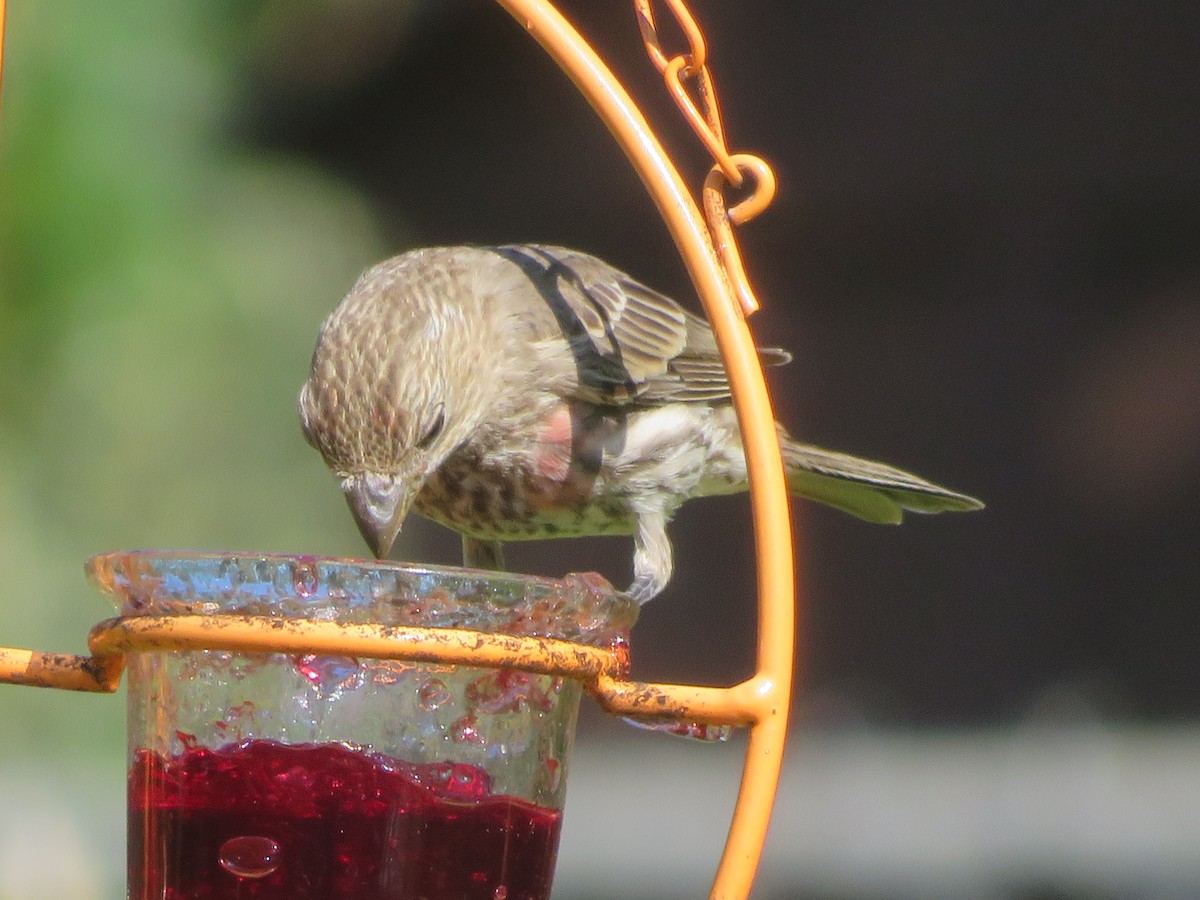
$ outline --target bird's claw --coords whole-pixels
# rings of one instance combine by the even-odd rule
[[[633,582],[625,592],[630,597],[640,605],[644,604],[659,594],[664,586],[657,581],[653,576],[643,574],[636,576]]]

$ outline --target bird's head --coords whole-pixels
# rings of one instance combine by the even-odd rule
[[[470,434],[479,402],[478,378],[457,378],[464,352],[445,317],[457,318],[453,311],[406,297],[404,284],[370,270],[324,323],[313,357],[311,373],[299,392],[298,405],[305,438],[322,456],[340,484],[361,533],[376,557],[387,557],[415,498],[427,479]]]

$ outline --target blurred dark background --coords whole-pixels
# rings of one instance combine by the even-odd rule
[[[1113,713],[1151,719],[1200,713],[1192,647],[1200,628],[1200,305],[1200,54],[1200,8],[1183,4],[819,4],[699,4],[732,144],[770,159],[782,182],[777,205],[741,234],[765,311],[752,323],[761,341],[794,349],[797,363],[772,375],[779,415],[808,440],[899,463],[987,499],[988,511],[875,529],[812,506],[800,507],[809,691],[834,690],[867,715],[916,724],[1001,722],[1026,714],[1060,685]],[[357,55],[360,31],[319,49],[339,70],[313,73],[312,33],[293,31],[250,62],[235,132],[249,146],[303,157],[339,173],[371,199],[390,245],[538,240],[585,248],[693,305],[695,297],[659,218],[614,144],[566,79],[493,4],[463,3],[420,8],[370,55]],[[753,578],[744,498],[691,505],[674,525],[679,572],[669,594],[648,608],[637,632],[637,660],[647,677],[727,681],[744,675],[751,645]],[[649,69],[626,3],[574,2],[563,6],[633,86],[696,184],[708,165]],[[514,561],[538,572],[597,566],[623,584],[627,541],[604,546],[548,544],[515,551]],[[439,558],[453,557],[453,539],[437,541]]]
[[[739,231],[763,310],[750,323],[762,344],[790,347],[796,362],[770,376],[779,417],[805,440],[910,468],[982,499],[988,508],[880,528],[803,503],[795,511],[805,606],[801,749],[838,735],[875,735],[871,748],[896,748],[896,736],[979,735],[980,742],[1044,729],[1157,736],[1145,770],[1163,773],[1162,799],[1198,788],[1175,780],[1200,750],[1200,5],[972,1],[916,4],[696,1],[731,145],[766,157],[781,188],[773,208]],[[339,492],[303,441],[293,413],[319,323],[359,272],[379,258],[422,244],[554,241],[599,255],[697,309],[686,273],[644,189],[583,99],[495,3],[291,1],[10,5],[0,147],[0,643],[78,650],[103,606],[78,600],[82,558],[101,550],[149,544],[361,555],[363,551]],[[745,677],[753,666],[754,566],[746,498],[713,499],[685,506],[673,526],[677,575],[667,593],[646,608],[634,636],[635,675],[721,685]],[[120,713],[99,699],[0,691],[0,796],[31,783],[49,748],[120,786]],[[574,0],[561,4],[644,105],[687,178],[698,185],[710,166],[645,58],[629,3]],[[1140,876],[1034,865],[1028,881],[941,896],[1195,896],[1195,858],[1145,855],[1174,887],[1137,890]],[[556,574],[596,568],[618,584],[628,577],[630,542],[616,539],[514,545],[513,568]],[[1114,820],[1159,836],[1155,847],[1198,839],[1142,790],[1128,801],[1146,805]],[[0,897],[107,896],[84,863],[78,881],[25,889],[0,854]],[[458,538],[424,522],[406,529],[399,557],[453,562]],[[833,878],[824,896],[934,896]],[[585,733],[630,743],[622,728],[585,712]],[[902,742],[901,760],[942,759]],[[1080,787],[1084,797],[1118,800],[1120,791]],[[120,866],[104,854],[94,864],[108,878]],[[1013,826],[984,809],[972,822]]]

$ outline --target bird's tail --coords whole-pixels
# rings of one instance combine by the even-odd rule
[[[781,434],[782,451],[788,489],[793,495],[819,501],[871,522],[893,524],[901,522],[905,510],[922,513],[982,509],[983,503],[972,497],[948,489],[889,465],[799,443]]]

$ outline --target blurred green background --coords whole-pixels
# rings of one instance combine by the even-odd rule
[[[987,512],[880,529],[808,506],[798,511],[808,608],[805,687],[796,705],[797,731],[758,897],[1184,898],[1200,895],[1196,641],[1200,631],[1200,246],[1200,12],[1194,4],[1063,6],[981,0],[952,4],[697,3],[733,143],[772,160],[782,183],[774,209],[742,232],[747,261],[766,308],[752,323],[764,343],[791,347],[797,362],[772,378],[781,418],[808,440],[901,464],[989,501]],[[293,405],[320,322],[365,266],[410,245],[550,240],[595,252],[690,305],[693,295],[667,236],[632,172],[573,88],[493,3],[461,1],[9,2],[0,137],[0,644],[77,652],[107,606],[82,581],[82,562],[96,551],[151,546],[361,555],[363,549],[333,481],[300,435]],[[123,872],[122,700],[0,687],[0,900],[119,897]],[[685,746],[629,731],[585,710],[557,897],[699,897],[716,862],[741,749]],[[677,578],[635,631],[635,664],[641,677],[726,683],[746,675],[753,646],[753,570],[744,497],[688,506],[675,524]],[[608,53],[697,182],[708,167],[646,63],[628,3],[562,3]],[[596,568],[620,584],[628,576],[628,541],[609,539],[512,548],[514,567],[543,573]],[[457,539],[414,521],[395,555],[450,563]]]
[[[303,160],[241,148],[227,138],[230,110],[240,92],[239,65],[264,36],[257,15],[234,4],[65,3],[10,3],[3,92],[0,102],[0,533],[0,618],[4,644],[79,652],[88,628],[110,610],[82,581],[82,560],[105,549],[152,546],[361,553],[322,465],[299,436],[293,404],[320,321],[359,269],[384,251],[362,194]],[[118,801],[125,755],[122,699],[5,689],[0,706],[0,803],[20,808],[28,770],[54,774],[88,798],[91,778],[108,802]],[[122,829],[111,804],[93,832],[108,841],[81,847],[39,877],[20,875],[28,850],[15,838],[0,853],[0,898],[115,897],[121,889]],[[34,816],[54,841],[64,827]]]
[[[142,546],[358,551],[335,492],[324,491],[322,466],[298,436],[294,404],[318,324],[355,273],[384,249],[362,195],[303,161],[239,148],[222,135],[238,88],[237,63],[255,32],[221,3],[179,7],[15,4],[10,8],[0,149],[0,453],[1,562],[7,582],[0,598],[6,643],[77,650],[88,626],[107,611],[82,585],[80,564],[88,556],[104,549]],[[3,697],[4,751],[33,753],[71,742],[118,746],[121,726],[114,702],[8,690]]]

